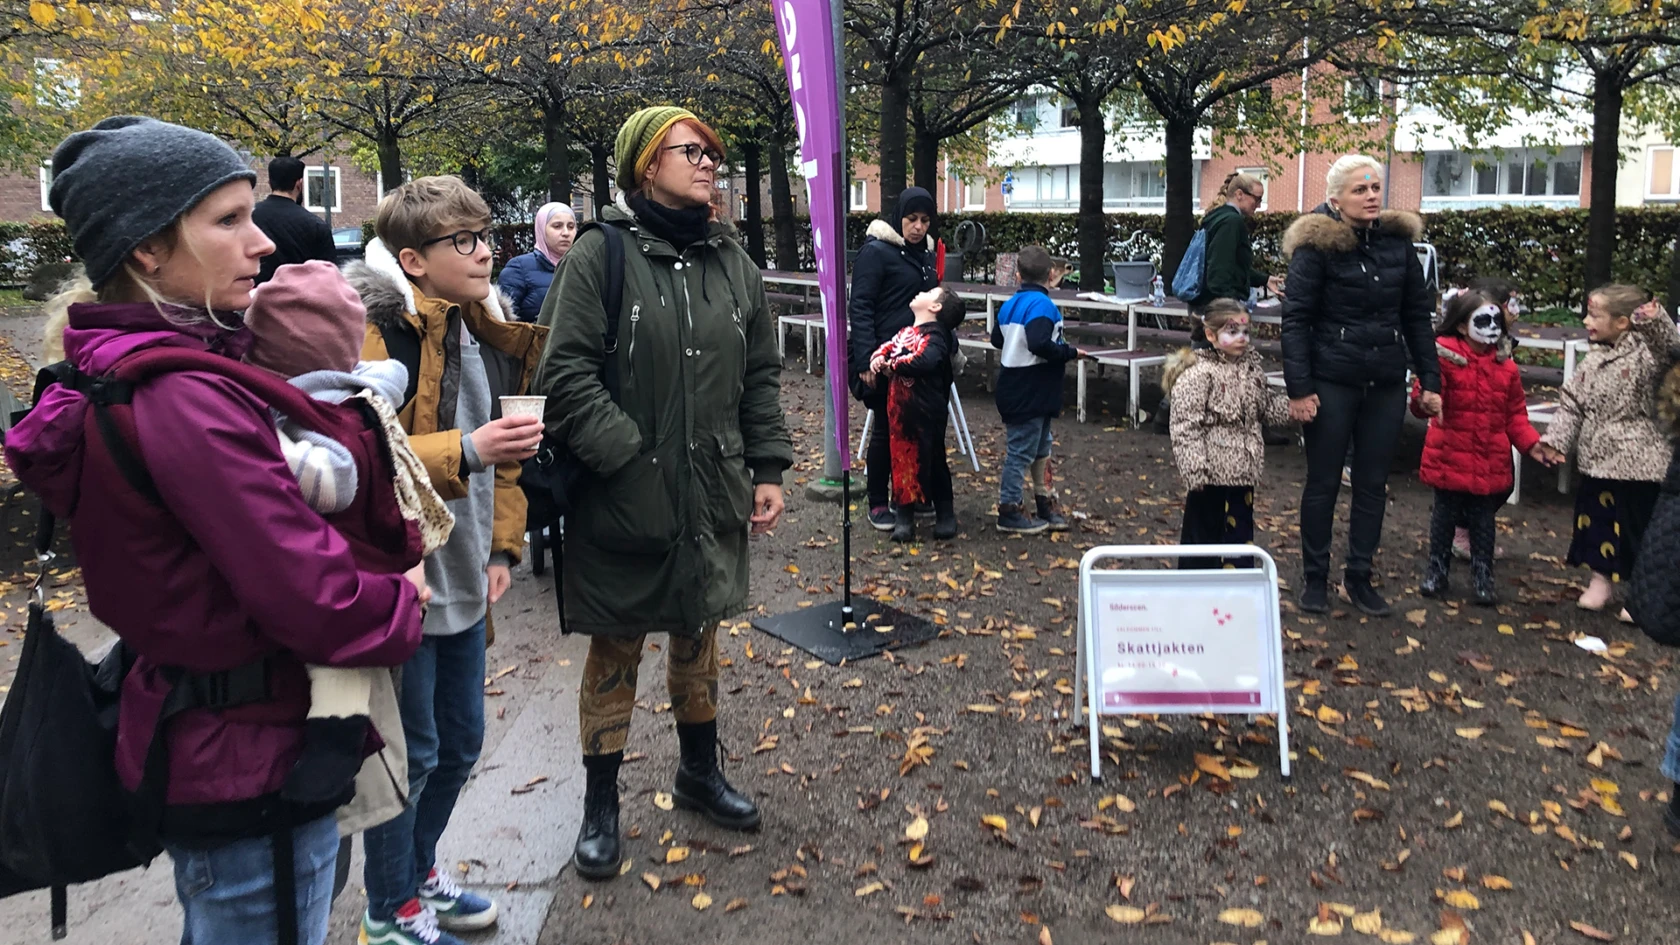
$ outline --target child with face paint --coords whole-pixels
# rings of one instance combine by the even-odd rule
[[[1242,303],[1225,298],[1209,302],[1193,329],[1213,347],[1183,351],[1175,356],[1162,380],[1172,399],[1170,432],[1176,465],[1187,490],[1181,538],[1181,544],[1246,544],[1252,541],[1254,492],[1263,471],[1265,448],[1261,425],[1282,426],[1289,422],[1288,396],[1269,387],[1258,352],[1250,345],[1248,312]],[[1188,557],[1179,560],[1181,569],[1212,569],[1251,566],[1250,560]]]
[[[1511,357],[1518,344],[1515,331],[1522,309],[1520,292],[1514,282],[1504,277],[1485,276],[1472,279],[1466,289],[1483,293],[1503,309],[1505,331],[1496,347],[1496,358],[1502,360]],[[1456,521],[1452,553],[1458,559],[1468,561],[1471,556],[1468,519],[1462,512]],[[1466,288],[1454,288],[1447,291],[1442,298],[1443,307]],[[1505,556],[1504,548],[1495,544],[1494,557],[1497,561]]]
[[[1437,332],[1436,349],[1442,372],[1442,410],[1429,420],[1419,478],[1435,489],[1427,570],[1419,589],[1424,596],[1443,599],[1448,595],[1454,526],[1461,520],[1468,524],[1473,598],[1478,605],[1492,606],[1496,601],[1493,573],[1496,513],[1509,494],[1514,481],[1511,453],[1514,448],[1545,462],[1539,435],[1527,418],[1526,398],[1516,362],[1500,355],[1501,345],[1508,337],[1506,310],[1487,293],[1469,289],[1451,297]],[[1418,417],[1428,417],[1421,404],[1422,389],[1414,380],[1411,409]]]
[[[1582,609],[1603,611],[1614,595],[1614,584],[1629,579],[1673,452],[1667,431],[1655,415],[1655,392],[1680,338],[1669,314],[1642,289],[1628,285],[1607,285],[1589,292],[1584,322],[1592,348],[1562,390],[1559,407],[1540,447],[1553,464],[1572,454],[1581,477],[1575,504],[1575,529],[1566,562],[1591,569],[1590,584],[1577,603]],[[1632,622],[1625,608],[1619,619]]]

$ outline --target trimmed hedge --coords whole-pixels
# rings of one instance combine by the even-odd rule
[[[1587,209],[1493,208],[1425,214],[1425,238],[1437,248],[1446,282],[1461,282],[1480,275],[1506,275],[1520,286],[1531,309],[1558,306],[1579,309],[1583,296]],[[987,231],[987,248],[964,259],[966,281],[991,282],[996,252],[1010,252],[1030,243],[1042,244],[1053,254],[1077,259],[1076,214],[954,213],[940,215],[941,232],[950,247],[956,226],[967,219],[981,223]],[[1668,283],[1676,239],[1680,237],[1680,207],[1618,208],[1617,219],[1618,247],[1612,277],[1661,293]],[[1157,214],[1105,214],[1111,259],[1123,259],[1121,245],[1138,232],[1125,257],[1160,253],[1165,218]],[[1269,272],[1283,271],[1279,241],[1296,213],[1258,213],[1252,221],[1256,267]],[[858,247],[873,216],[856,214],[848,218],[848,247]],[[799,221],[801,261],[805,268],[814,269],[807,221]]]
[[[1563,307],[1578,309],[1582,301],[1587,214],[1586,209],[1496,208],[1426,213],[1425,238],[1437,248],[1448,283],[1482,275],[1503,275],[1517,282],[1530,308]],[[950,246],[957,225],[970,219],[985,226],[988,246],[964,259],[965,281],[992,281],[996,253],[1036,242],[1057,255],[1077,257],[1077,217],[1073,214],[1005,213],[956,213],[940,215],[941,231]],[[1680,207],[1618,208],[1617,219],[1618,247],[1612,277],[1661,292],[1669,280],[1676,238],[1680,238]],[[0,224],[0,284],[22,285],[38,263],[72,256],[70,241],[59,220]],[[1164,219],[1160,214],[1105,214],[1111,258],[1159,254]],[[1252,224],[1256,267],[1273,272],[1282,271],[1278,241],[1296,214],[1272,212],[1256,214]],[[532,248],[533,234],[528,224],[499,225],[498,266]],[[802,269],[814,270],[808,220],[796,219]],[[872,215],[852,214],[847,219],[847,245],[860,246]],[[372,239],[372,224],[363,224],[364,238]],[[766,220],[766,242],[774,239]],[[1120,247],[1138,233],[1126,251]]]
[[[19,286],[28,283],[36,267],[43,263],[61,261],[75,256],[70,238],[61,221],[55,220],[41,220],[22,223],[0,223],[0,285]]]

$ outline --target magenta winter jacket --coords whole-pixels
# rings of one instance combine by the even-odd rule
[[[219,376],[186,370],[149,379],[136,389],[131,412],[141,456],[167,508],[157,508],[128,485],[107,455],[84,397],[54,386],[6,438],[5,457],[22,482],[70,527],[93,615],[118,633],[139,657],[125,683],[119,717],[117,768],[127,787],[135,788],[166,689],[160,665],[210,673],[274,656],[271,700],[221,711],[192,710],[171,721],[169,804],[211,804],[255,798],[279,790],[301,747],[309,691],[302,663],[342,666],[396,666],[418,648],[422,620],[414,587],[399,575],[358,571],[346,540],[307,505],[279,449],[275,426],[264,404],[237,383]],[[150,304],[73,305],[65,338],[66,356],[87,375],[105,374],[128,353],[159,345],[189,346],[237,357],[248,343],[243,332],[228,332],[208,323],[183,327],[164,319]]]

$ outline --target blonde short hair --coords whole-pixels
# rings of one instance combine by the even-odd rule
[[[394,255],[405,249],[419,250],[425,241],[456,227],[477,227],[490,224],[491,212],[483,198],[456,176],[423,176],[402,185],[380,200],[374,225],[376,235]]]
[[[1356,173],[1362,171],[1372,171],[1381,176],[1384,169],[1382,164],[1372,157],[1357,154],[1343,156],[1333,163],[1327,172],[1326,183],[1326,199],[1333,199],[1340,196]]]

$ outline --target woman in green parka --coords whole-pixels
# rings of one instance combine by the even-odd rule
[[[793,459],[779,396],[779,361],[771,316],[757,267],[709,211],[724,150],[715,132],[684,108],[661,106],[636,111],[622,126],[616,141],[618,200],[602,217],[622,238],[626,258],[616,353],[621,396],[615,404],[602,384],[606,231],[582,233],[559,268],[541,317],[551,332],[535,389],[546,393],[549,434],[561,438],[590,472],[565,522],[562,569],[567,629],[592,636],[578,700],[586,782],[584,820],[573,857],[579,874],[596,880],[617,876],[620,864],[617,777],[629,729],[645,635],[669,633],[667,681],[682,753],[673,794],[675,802],[731,829],[753,829],[761,819],[755,803],[727,783],[717,763],[718,622],[747,606],[749,534],[773,529],[783,511],[782,475]]]
[[[1257,176],[1243,173],[1234,173],[1228,176],[1215,199],[1215,204],[1203,218],[1201,227],[1207,233],[1203,291],[1192,303],[1192,308],[1197,311],[1216,299],[1223,298],[1248,303],[1251,289],[1266,286],[1276,293],[1281,289],[1281,281],[1252,267],[1253,253],[1248,221],[1264,202],[1265,182]],[[1205,338],[1193,337],[1192,343],[1199,341],[1206,347]]]

